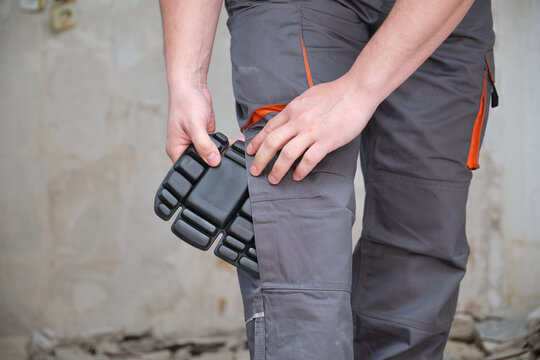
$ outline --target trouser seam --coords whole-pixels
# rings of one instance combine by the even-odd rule
[[[328,285],[324,285],[324,287],[309,283],[305,284],[300,283],[288,285],[289,284],[282,284],[269,282],[261,283],[261,290],[284,290],[307,291],[338,291],[351,292],[351,284],[345,284],[342,286],[331,284],[334,286]]]
[[[402,322],[394,320],[389,319],[380,314],[372,312],[360,312],[353,309],[352,313],[358,316],[365,317],[382,321],[390,323],[401,326],[406,326],[421,331],[429,333],[441,333],[447,331],[447,327],[449,327],[450,323],[443,326],[439,329],[426,326],[420,323],[406,319],[400,318],[401,317],[392,316],[393,319],[402,320]]]
[[[282,290],[287,291],[289,290],[302,292],[303,291],[318,291],[337,292],[344,292],[351,293],[351,290],[341,289],[333,289],[313,288],[298,288],[290,287],[292,288],[274,287],[270,287],[268,288],[262,288],[261,291],[267,291]]]
[[[378,173],[384,173],[390,176],[402,178],[402,181],[408,182],[414,184],[421,184],[428,185],[433,187],[462,189],[468,187],[471,181],[469,179],[465,180],[458,180],[436,179],[432,179],[424,178],[407,174],[402,174],[394,172],[384,169],[377,168],[373,168],[374,171]]]
[[[262,311],[262,316],[258,316],[254,318],[255,322],[254,327],[254,339],[255,343],[254,356],[254,360],[262,360],[266,359],[266,320],[264,315],[265,313],[264,299],[262,295],[262,288],[257,295],[260,302],[259,306],[262,307]],[[258,320],[260,317],[262,324],[258,324]],[[255,316],[257,313],[256,313],[251,316]],[[259,315],[261,312],[258,312]]]
[[[309,199],[314,198],[319,198],[322,196],[318,195],[312,195],[308,196],[272,196],[260,197],[252,196],[254,197],[250,199],[252,204],[262,202],[276,201],[287,200]]]
[[[372,243],[376,244],[380,246],[384,246],[414,254],[425,257],[429,257],[447,265],[448,266],[456,270],[464,272],[467,270],[466,263],[464,267],[459,266],[445,258],[440,256],[431,255],[427,255],[420,252],[415,252],[408,249],[401,248],[395,245],[379,240],[375,238],[369,234],[367,229],[361,234],[360,238],[367,240],[368,244],[366,246]],[[470,255],[467,253],[458,253],[453,256],[456,258]],[[369,249],[364,251],[369,254]]]

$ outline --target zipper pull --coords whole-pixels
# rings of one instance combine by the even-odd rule
[[[492,86],[491,99],[491,107],[494,108],[498,106],[499,102],[499,98],[498,93],[495,86],[494,82],[491,82]]]
[[[499,102],[499,98],[498,93],[495,86],[495,81],[493,77],[489,63],[487,58],[487,54],[485,54],[485,60],[487,68],[489,74],[489,78],[492,85],[491,98],[491,107],[494,108],[498,106]]]

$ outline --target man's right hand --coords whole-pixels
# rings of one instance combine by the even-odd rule
[[[164,51],[168,85],[169,89],[169,109],[166,152],[174,163],[192,142],[199,155],[211,166],[217,166],[220,162],[220,154],[208,134],[215,132],[215,119],[209,92],[206,85],[206,80],[215,33],[222,4],[222,0],[160,0],[160,4],[163,23]]]
[[[217,166],[220,162],[220,154],[215,144],[213,143],[208,134],[215,132],[215,119],[210,94],[207,88],[188,87],[180,89],[170,96],[169,105],[169,112],[167,130],[167,138],[166,151],[170,159],[175,162],[178,158],[189,146],[192,142],[199,155],[211,166]]]

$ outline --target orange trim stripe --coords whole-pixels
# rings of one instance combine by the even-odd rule
[[[467,164],[468,168],[472,170],[479,168],[478,162],[480,142],[482,127],[483,122],[485,113],[486,85],[487,77],[487,72],[485,69],[484,74],[484,86],[479,108],[473,129],[471,142]]]
[[[247,127],[249,127],[253,125],[262,119],[268,114],[272,112],[281,112],[285,108],[287,104],[273,104],[258,108],[254,110],[250,117],[248,121],[241,129],[242,133]],[[309,87],[313,87],[313,82],[310,70],[305,47],[304,42],[302,36],[301,41],[305,67],[307,78],[309,85]]]
[[[258,108],[254,110],[249,119],[246,125],[245,125],[241,128],[241,132],[242,131],[246,128],[253,125],[259,121],[263,118],[268,114],[272,112],[280,112],[285,108],[286,104],[271,104],[273,105],[269,105]]]
[[[307,57],[306,50],[304,43],[303,37],[301,38],[302,48],[303,54],[306,72],[307,77],[309,85],[309,87],[313,87],[313,83],[311,74]]]
[[[494,85],[495,81],[491,71],[489,62],[487,58],[487,56],[485,53],[485,60],[489,74],[491,81]]]

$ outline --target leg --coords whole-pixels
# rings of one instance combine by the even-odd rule
[[[476,1],[458,28],[420,68],[380,106],[361,137],[362,167],[366,185],[366,195],[362,235],[353,253],[353,288],[352,303],[355,326],[354,350],[356,359],[441,359],[456,306],[459,284],[465,272],[469,249],[465,232],[465,211],[468,191],[476,154],[482,140],[486,124],[490,85],[486,59],[492,62],[493,35],[489,0]]]
[[[252,207],[260,280],[255,279],[239,270],[238,274],[244,303],[247,335],[252,359],[348,359],[353,359],[353,327],[350,300],[352,260],[351,253],[351,229],[354,218],[354,193],[353,182],[359,146],[359,138],[329,154],[306,179],[300,182],[293,181],[290,172],[277,187],[268,183],[265,171],[259,178],[247,175]],[[233,82],[240,126],[244,127],[253,115],[261,112],[256,109],[273,104],[285,104],[308,88],[311,79],[314,84],[339,78],[351,66],[367,36],[367,30],[350,9],[327,2],[310,3],[280,2],[236,3],[228,2],[228,9],[231,16],[228,23],[232,38],[231,55],[233,66]],[[263,113],[261,120],[245,129],[246,143],[250,141],[275,112]],[[338,42],[333,35],[344,31],[349,32]],[[247,163],[249,169],[252,159],[248,156]]]

